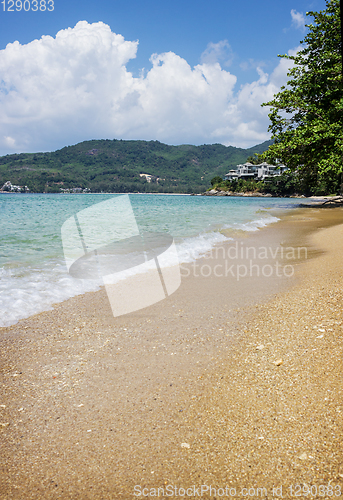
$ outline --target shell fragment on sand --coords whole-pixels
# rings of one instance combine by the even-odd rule
[[[188,448],[190,448],[190,444],[186,443],[181,443],[181,447],[184,448],[190,449]]]
[[[276,366],[281,366],[283,364],[283,360],[281,359],[279,359],[275,361],[272,363]]]

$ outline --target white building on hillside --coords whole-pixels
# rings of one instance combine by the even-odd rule
[[[258,169],[257,174],[257,180],[261,180],[263,181],[275,176],[279,176],[283,173],[289,169],[284,165],[277,166],[273,165],[270,165],[265,162],[261,163],[263,164],[257,165]]]
[[[225,180],[236,180],[241,179],[262,181],[267,180],[272,177],[281,175],[285,171],[289,168],[283,165],[278,166],[272,165],[267,164],[266,162],[256,165],[247,162],[244,164],[237,165],[237,169],[233,169],[229,171],[229,173],[225,175]]]

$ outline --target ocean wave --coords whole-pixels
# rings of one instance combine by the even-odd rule
[[[62,302],[74,296],[97,290],[104,284],[102,279],[90,280],[73,278],[68,272],[64,260],[60,259],[47,261],[39,265],[27,267],[19,266],[12,268],[5,267],[0,269],[0,328],[15,324],[20,320],[41,312],[53,309],[53,304]],[[229,235],[225,235],[221,231],[227,229],[232,229],[250,232],[255,231],[277,221],[276,217],[268,216],[243,223],[232,223],[208,232],[204,232],[195,236],[177,240],[175,243],[180,264],[193,262],[210,252],[215,246],[234,239]],[[130,269],[117,273],[117,282],[141,272],[142,266],[137,266]],[[167,257],[160,260],[161,267],[167,267],[176,262],[173,260],[169,262]]]
[[[223,227],[226,229],[236,229],[249,232],[256,231],[266,226],[276,222],[281,219],[273,216],[268,216],[244,223],[239,223],[227,224]]]
[[[198,259],[210,252],[214,246],[220,243],[227,241],[234,239],[233,238],[226,236],[219,232],[213,231],[208,233],[204,233],[194,237],[184,239],[183,241],[176,245],[177,247],[179,262],[182,263],[188,263],[193,262]]]
[[[48,261],[44,265],[31,268],[24,268],[18,267],[14,269],[0,269],[0,327],[10,326],[23,319],[43,311],[52,310],[52,305],[63,301],[71,297],[89,292],[98,290],[101,284],[100,280],[96,281],[80,280],[71,277],[67,272],[66,265],[62,262]]]

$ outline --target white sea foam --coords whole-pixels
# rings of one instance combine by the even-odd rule
[[[180,263],[188,263],[193,262],[198,259],[210,252],[214,246],[220,243],[227,241],[232,240],[232,238],[225,236],[219,232],[212,231],[214,232],[204,233],[192,238],[187,238],[177,245],[178,257]]]
[[[279,219],[276,217],[272,216],[268,216],[268,217],[261,218],[251,221],[244,223],[225,224],[224,228],[228,229],[230,228],[237,229],[250,232],[259,230],[261,228],[273,223],[277,222]]]
[[[53,304],[61,302],[73,296],[85,293],[89,291],[94,291],[99,289],[100,281],[79,280],[71,277],[67,272],[65,264],[61,262],[51,261],[41,266],[28,269],[18,267],[10,270],[0,269],[0,326],[8,326],[14,324],[19,320],[43,311],[51,310]]]

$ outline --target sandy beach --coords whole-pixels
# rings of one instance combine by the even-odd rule
[[[114,318],[104,290],[72,298],[48,311],[24,320],[11,327],[0,328],[1,364],[0,422],[1,456],[0,498],[4,500],[21,499],[71,499],[191,498],[250,497],[278,498],[305,497],[336,498],[343,494],[343,465],[342,444],[343,424],[342,371],[343,293],[342,288],[343,208],[304,208],[290,211],[280,221],[244,238],[237,234],[240,253],[236,259],[234,243],[192,265],[182,266],[182,283],[179,289],[165,300],[140,311]],[[254,272],[250,275],[251,263],[245,252],[247,247],[257,249]]]

